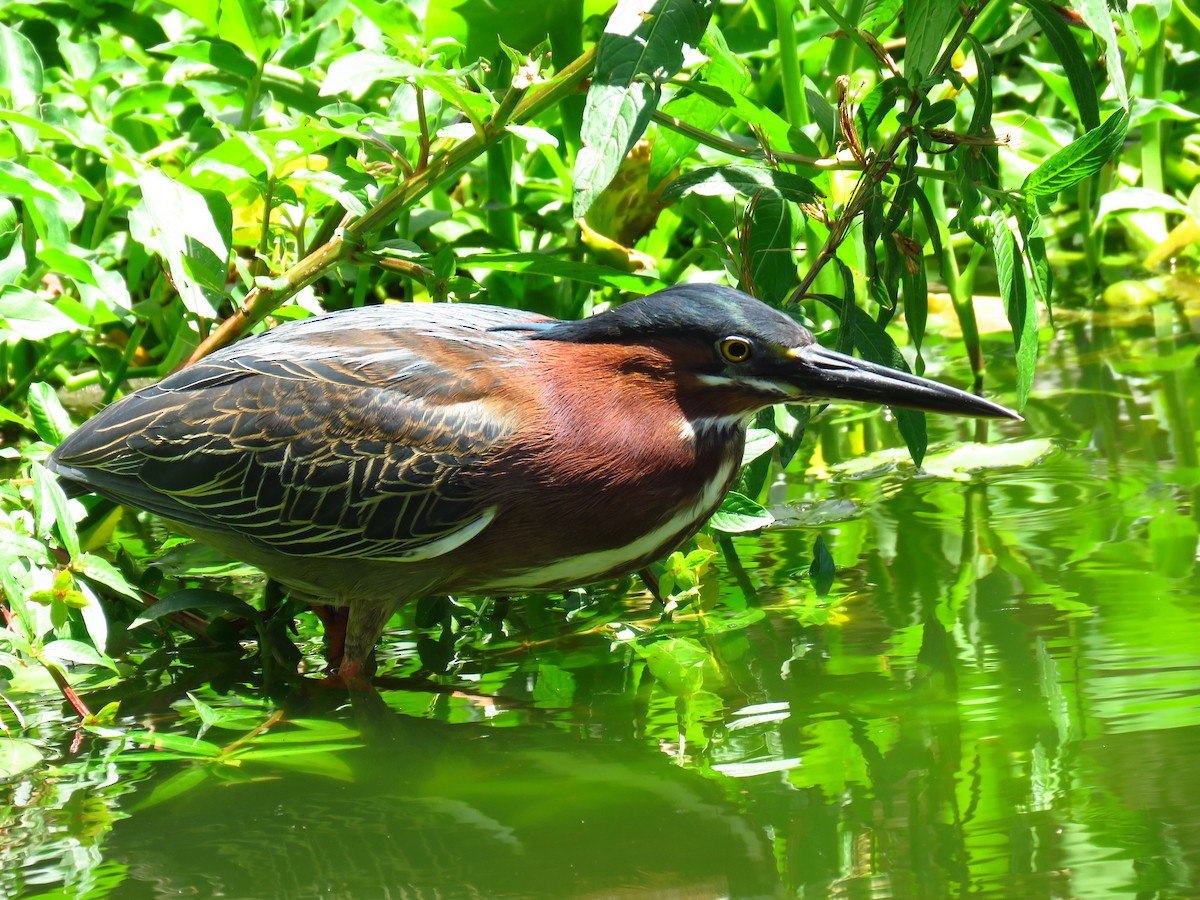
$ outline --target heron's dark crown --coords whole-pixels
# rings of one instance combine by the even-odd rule
[[[726,286],[707,284],[685,284],[668,288],[583,320],[557,322],[532,334],[531,339],[586,343],[628,342],[654,338],[686,338],[714,341],[733,335],[737,335],[775,345],[790,347],[805,345],[814,340],[810,332],[785,314],[738,290]]]

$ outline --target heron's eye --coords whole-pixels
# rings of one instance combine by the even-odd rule
[[[737,336],[730,336],[723,339],[719,344],[720,353],[725,360],[731,363],[743,363],[752,356],[752,345],[748,339]]]

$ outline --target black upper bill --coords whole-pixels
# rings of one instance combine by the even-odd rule
[[[924,378],[833,351],[815,344],[794,349],[790,355],[798,366],[793,370],[795,383],[804,391],[806,399],[846,400],[877,403],[926,411],[981,418],[1003,418],[1021,421],[1022,417],[1010,409],[967,392]]]

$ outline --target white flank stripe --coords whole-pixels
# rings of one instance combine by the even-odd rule
[[[406,551],[392,558],[401,561],[418,561],[438,557],[458,548],[472,539],[491,523],[497,512],[497,508],[493,506],[484,511],[481,515],[458,529],[412,550]]]

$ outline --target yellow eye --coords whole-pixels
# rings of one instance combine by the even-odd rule
[[[752,356],[752,346],[748,339],[737,336],[731,336],[722,340],[719,345],[720,353],[725,360],[731,363],[743,363]]]

